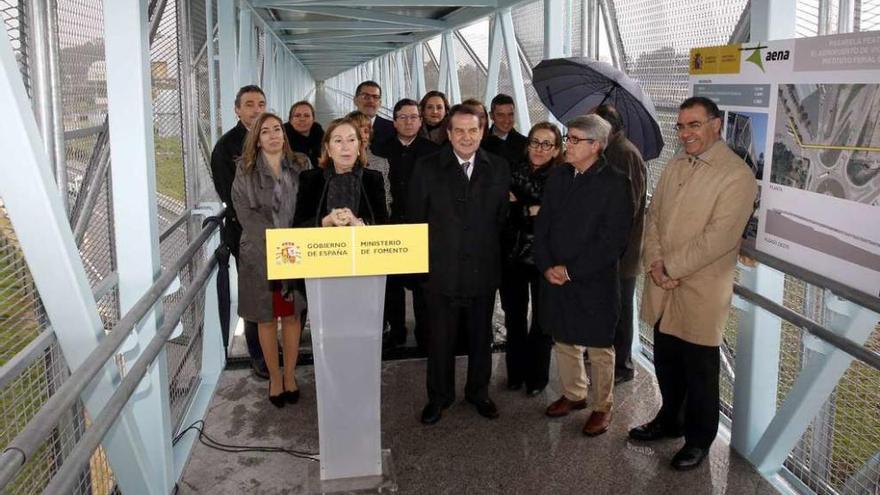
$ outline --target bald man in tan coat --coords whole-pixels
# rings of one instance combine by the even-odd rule
[[[735,267],[742,233],[752,211],[758,187],[751,170],[720,138],[721,114],[714,102],[703,97],[692,97],[681,104],[676,127],[684,151],[673,158],[664,170],[649,207],[646,221],[643,260],[647,273],[642,299],[641,318],[654,327],[654,357],[656,374],[663,402],[660,411],[652,421],[630,430],[629,437],[643,442],[685,435],[685,446],[673,457],[672,466],[680,471],[700,466],[717,432],[719,417],[719,347],[730,306]]]

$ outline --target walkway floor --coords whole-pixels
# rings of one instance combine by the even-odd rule
[[[575,493],[608,494],[769,494],[777,492],[720,439],[714,443],[709,461],[695,471],[680,473],[669,468],[669,460],[682,443],[680,439],[651,444],[637,444],[627,440],[626,432],[630,427],[650,419],[659,401],[654,377],[641,369],[635,381],[616,387],[615,420],[609,433],[590,439],[579,433],[588,410],[560,419],[548,419],[542,414],[545,407],[559,396],[559,382],[552,382],[543,395],[533,398],[503,389],[505,378],[503,354],[495,354],[492,391],[502,417],[492,422],[479,416],[471,405],[461,400],[447,410],[439,424],[426,427],[417,420],[425,401],[425,360],[384,362],[382,374],[382,443],[391,450],[401,494],[552,494]],[[301,451],[318,452],[318,437],[313,368],[306,365],[297,370],[303,395],[299,404],[277,410],[266,401],[267,383],[254,378],[247,370],[225,371],[206,419],[206,433],[220,442],[239,445],[280,446]],[[179,494],[281,494],[310,493],[308,473],[311,462],[278,453],[225,453],[196,444],[181,481]],[[461,396],[465,376],[466,358],[458,358],[457,385]]]

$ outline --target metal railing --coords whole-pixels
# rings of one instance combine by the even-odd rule
[[[174,262],[168,266],[154,283],[89,356],[47,400],[36,414],[0,454],[0,491],[8,485],[27,461],[50,435],[55,427],[73,404],[77,403],[81,394],[108,363],[112,363],[118,349],[136,326],[154,307],[183,268],[192,262],[195,255],[215,232],[220,215],[210,221]],[[186,310],[204,287],[209,277],[217,265],[217,260],[211,256],[194,278],[183,298],[166,313],[163,325],[130,369],[109,401],[50,482],[47,493],[61,493],[78,480],[79,473],[119,414],[147,370],[156,358]]]

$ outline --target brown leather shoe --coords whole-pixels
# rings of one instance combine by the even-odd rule
[[[612,417],[612,412],[605,412],[593,411],[582,429],[583,434],[589,436],[597,436],[606,432],[609,428]]]
[[[560,417],[568,415],[573,410],[581,410],[586,408],[586,399],[578,401],[572,401],[568,399],[564,395],[554,402],[546,409],[545,414],[550,417]]]

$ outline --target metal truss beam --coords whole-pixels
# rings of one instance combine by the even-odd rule
[[[351,0],[253,0],[252,5],[259,8],[280,8],[294,6],[328,6],[351,5]],[[424,0],[417,2],[417,5],[423,7],[485,7],[494,8],[498,6],[497,0]],[[411,0],[359,0],[356,5],[366,7],[412,7],[415,3]]]
[[[399,30],[388,30],[380,32],[361,32],[345,30],[332,30],[330,31],[316,32],[294,35],[281,36],[280,38],[283,42],[288,43],[323,40],[328,39],[339,39],[358,38],[358,43],[395,42],[413,43],[418,39],[413,36],[399,34]]]
[[[394,14],[378,11],[356,8],[331,7],[288,5],[283,7],[278,7],[280,9],[352,19],[363,21],[371,21],[399,25],[403,25],[409,28],[411,27],[418,26],[442,30],[449,27],[445,21],[419,17]]]
[[[277,21],[269,22],[268,25],[274,30],[296,30],[300,29],[317,30],[375,30],[388,31],[393,26],[386,22],[364,21],[358,21],[353,20],[349,21]],[[433,27],[414,25],[410,25],[405,28],[398,28],[392,32],[407,31],[439,31],[440,29]]]

